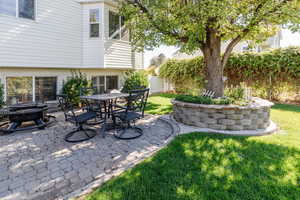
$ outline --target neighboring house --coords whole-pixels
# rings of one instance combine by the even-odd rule
[[[276,35],[267,39],[266,41],[259,45],[251,49],[248,44],[247,42],[241,42],[235,46],[233,52],[239,53],[242,52],[252,51],[253,52],[260,52],[265,51],[269,49],[273,49],[280,48],[280,41],[282,38],[282,34],[280,30]],[[176,59],[187,59],[194,58],[194,57],[202,55],[202,52],[200,51],[196,51],[196,52],[192,54],[188,54],[180,52],[180,49],[173,54],[173,58]],[[224,52],[227,45],[222,45],[222,52]]]
[[[92,80],[93,86],[97,88],[98,93],[102,93],[113,89],[119,89],[122,85],[122,80],[124,72],[129,69],[143,69],[143,54],[134,52],[129,42],[129,35],[124,26],[123,18],[117,14],[116,5],[115,1],[111,0],[0,0],[0,80],[5,89],[5,98],[9,104],[18,101],[38,101],[42,100],[49,101],[55,100],[58,93],[60,93],[63,83],[72,75],[71,70],[79,70]]]

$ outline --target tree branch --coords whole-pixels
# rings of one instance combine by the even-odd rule
[[[276,7],[272,10],[266,13],[259,15],[260,10],[263,8],[265,2],[258,5],[255,10],[254,15],[255,16],[251,21],[241,33],[240,35],[239,35],[230,42],[227,47],[223,56],[222,61],[222,67],[224,68],[227,62],[234,47],[249,33],[251,29],[249,28],[253,27],[258,26],[261,21],[262,23],[263,19],[263,18],[260,19],[257,17],[261,16],[265,16],[269,14],[270,13],[277,12],[275,11],[280,10],[281,7],[292,0],[285,0],[281,2],[281,4]]]
[[[168,35],[184,43],[187,43],[189,39],[190,38],[186,36],[182,36],[178,33],[174,31],[167,30],[161,27],[159,23],[157,23],[153,16],[150,12],[147,7],[146,7],[138,0],[125,0],[125,2],[136,7],[138,7],[141,12],[144,13],[151,22],[152,25],[160,32],[166,35]],[[203,43],[203,42],[199,40],[197,41],[200,45],[202,49]]]

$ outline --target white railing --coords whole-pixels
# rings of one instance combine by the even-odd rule
[[[120,39],[121,41],[124,37],[128,36],[128,41],[129,39],[129,31],[126,31],[126,27],[125,25],[123,26],[112,34],[109,38],[109,40],[115,39],[114,38],[118,35],[120,35]],[[122,34],[125,33],[124,35]]]

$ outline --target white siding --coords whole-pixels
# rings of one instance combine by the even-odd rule
[[[35,21],[10,16],[0,15],[0,66],[35,67],[77,67],[81,65],[82,45],[81,5],[77,2],[73,0],[37,0],[37,16]]]
[[[94,1],[86,0],[82,1],[76,0],[37,0],[37,16],[35,21],[3,15],[0,15],[0,68],[6,67],[41,68],[74,68],[85,69],[90,68],[99,69],[103,68],[120,69],[125,69],[132,68],[136,66],[142,66],[143,60],[142,55],[136,56],[132,53],[131,45],[127,42],[115,40],[109,40],[108,36],[109,24],[109,9],[116,10],[110,0],[106,0],[106,4],[102,1]],[[100,14],[100,38],[89,38],[89,9],[99,8]]]
[[[142,52],[135,52],[135,57],[134,55],[133,62],[135,63],[134,68],[137,69],[144,69],[144,53]]]
[[[143,58],[143,53],[138,53],[131,51],[133,50],[131,45],[129,41],[110,39],[109,36],[109,12],[110,10],[116,12],[117,12],[116,8],[109,4],[105,4],[104,9],[104,37],[105,43],[104,48],[105,46],[104,62],[105,68],[139,68],[139,69],[143,68],[144,61]]]
[[[82,21],[83,19],[82,25],[83,23],[83,67],[86,68],[90,67],[99,68],[103,68],[104,66],[104,48],[103,33],[104,21],[103,10],[104,4],[102,3],[97,3],[95,4],[83,4],[83,14]],[[99,9],[100,31],[99,38],[90,38],[90,28],[89,15],[90,9]]]
[[[105,42],[105,53],[104,57],[105,63],[105,68],[130,68],[134,67],[134,63],[132,62],[132,58],[133,54],[131,50],[131,46],[129,42],[117,40],[110,40]]]

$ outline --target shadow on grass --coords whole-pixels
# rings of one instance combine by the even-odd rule
[[[86,199],[93,200],[199,200],[250,200],[255,199],[290,200],[299,200],[300,196],[300,153],[299,149],[284,147],[279,145],[269,144],[257,141],[244,137],[232,137],[197,133],[193,133],[188,135],[180,136],[176,139],[166,148],[160,151],[156,156],[143,162],[133,169],[114,179],[106,183],[89,197]]]
[[[272,108],[272,109],[277,110],[287,111],[296,112],[300,112],[300,106],[295,105],[283,104],[275,104]]]

